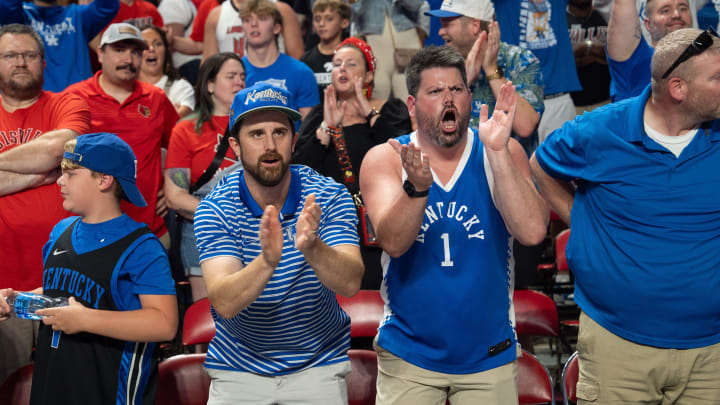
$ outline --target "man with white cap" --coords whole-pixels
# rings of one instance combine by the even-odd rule
[[[163,90],[152,85],[137,80],[139,74],[143,50],[147,48],[139,29],[128,23],[117,23],[109,26],[102,36],[101,43],[97,50],[102,69],[92,77],[69,87],[66,92],[76,94],[86,101],[91,111],[91,131],[115,133],[131,146],[138,160],[138,187],[149,206],[141,208],[124,202],[122,209],[134,220],[146,223],[155,235],[159,237],[165,246],[169,246],[169,239],[163,218],[167,208],[162,189],[161,156],[161,147],[167,146],[172,129],[179,118],[172,104],[167,98]]]
[[[458,49],[466,60],[466,67],[472,93],[471,127],[476,127],[479,121],[480,106],[487,103],[491,115],[501,88],[508,80],[513,83],[519,96],[516,114],[513,124],[513,134],[523,145],[529,155],[537,145],[536,128],[544,109],[543,98],[543,85],[539,60],[529,51],[500,41],[500,31],[498,23],[494,19],[494,6],[490,0],[445,0],[438,9],[429,11],[424,14],[439,18],[441,23],[439,34],[447,44]]]
[[[201,264],[217,332],[209,346],[205,366],[211,378],[209,404],[235,403],[239,398],[246,404],[290,403],[347,404],[347,390],[344,376],[351,370],[348,358],[350,319],[337,304],[336,295],[353,296],[359,289],[364,270],[359,248],[356,226],[358,220],[353,200],[345,187],[304,166],[289,165],[294,141],[294,121],[300,119],[300,113],[293,108],[292,95],[286,90],[267,83],[259,83],[241,91],[235,96],[230,113],[230,146],[242,162],[244,168],[225,177],[201,202],[196,210],[194,224]]]

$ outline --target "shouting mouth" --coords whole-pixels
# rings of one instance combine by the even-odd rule
[[[457,129],[457,113],[454,108],[449,108],[445,110],[442,116],[441,125],[443,132],[455,132]]]

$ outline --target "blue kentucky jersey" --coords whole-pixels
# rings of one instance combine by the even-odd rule
[[[468,130],[468,140],[462,157],[451,180],[444,187],[436,178],[430,189],[424,218],[416,239],[407,252],[400,257],[384,261],[383,295],[386,301],[386,315],[378,336],[378,344],[404,360],[423,368],[443,373],[464,374],[488,370],[513,361],[516,357],[514,332],[509,318],[511,286],[511,251],[510,236],[492,198],[490,168],[486,166],[482,144],[474,132]],[[416,142],[415,134],[397,138],[401,143]]]

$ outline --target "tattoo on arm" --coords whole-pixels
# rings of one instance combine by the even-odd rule
[[[635,38],[639,39],[642,38],[642,30],[641,26],[639,22],[636,22],[635,27],[635,32],[634,34]]]
[[[183,189],[189,190],[190,186],[190,170],[187,168],[172,168],[168,170],[169,176],[172,180],[174,184]]]

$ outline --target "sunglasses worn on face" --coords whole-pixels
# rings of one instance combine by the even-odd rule
[[[694,56],[701,54],[713,44],[713,40],[712,36],[718,37],[718,34],[713,27],[709,27],[699,35],[685,50],[669,68],[662,77],[662,79],[666,79],[672,72],[676,68],[682,63]]]

